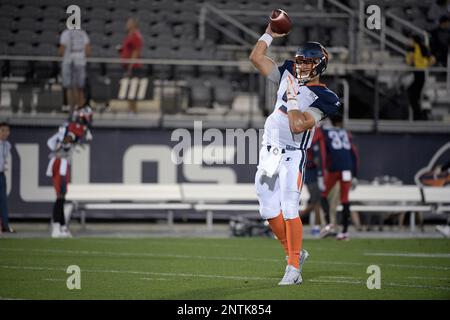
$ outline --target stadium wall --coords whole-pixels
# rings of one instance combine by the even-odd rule
[[[181,142],[178,138],[171,142],[172,130],[101,128],[93,128],[94,140],[74,155],[71,179],[73,183],[166,183],[189,182],[230,183],[253,183],[256,165],[247,163],[258,158],[252,153],[257,152],[259,142],[246,143],[246,164],[215,164],[209,165],[181,164],[177,165],[172,161],[171,154],[172,148]],[[46,144],[47,139],[56,132],[56,127],[36,127],[12,126],[10,141],[12,145],[11,161],[7,175],[9,198],[9,204],[11,215],[30,217],[43,215],[48,213],[49,217],[55,196],[50,179],[46,174],[49,151]],[[378,176],[395,176],[406,184],[413,184],[415,172],[427,165],[432,157],[439,148],[450,140],[450,134],[382,134],[354,133],[354,141],[360,152],[360,172],[359,179],[371,181]],[[193,131],[188,131],[192,136],[192,141],[183,141],[189,145],[198,138]],[[203,152],[211,142],[203,142]],[[225,134],[225,130],[216,130],[216,134]],[[259,130],[256,142],[262,137]]]

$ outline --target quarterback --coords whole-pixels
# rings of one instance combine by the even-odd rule
[[[286,255],[287,264],[284,276],[278,285],[293,285],[302,283],[302,266],[309,254],[306,250],[302,250],[302,224],[299,214],[300,193],[303,185],[306,160],[306,150],[310,147],[316,124],[329,115],[336,113],[340,108],[339,97],[320,82],[320,75],[325,71],[328,61],[328,51],[318,42],[307,42],[298,49],[293,60],[286,60],[280,67],[266,55],[267,50],[274,38],[287,35],[274,33],[268,24],[265,32],[256,43],[250,55],[250,60],[263,76],[278,85],[276,101],[273,111],[265,121],[262,145],[260,151],[258,167],[255,179],[255,185],[260,207],[259,211],[263,219],[267,220],[274,234],[282,245]]]

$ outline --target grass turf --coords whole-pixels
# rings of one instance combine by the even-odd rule
[[[263,238],[201,239],[184,238],[132,239],[78,238],[61,240],[41,239],[0,239],[0,298],[49,299],[217,299],[372,299],[450,299],[450,241],[442,239],[353,239],[348,242],[338,242],[332,239],[318,240],[304,240],[304,247],[312,254],[303,269],[304,284],[297,286],[279,287],[277,283],[283,275],[285,266],[284,254],[276,240]],[[81,290],[68,290],[66,286],[67,275],[66,270],[69,265],[78,265],[81,269]],[[367,267],[374,264],[381,268],[381,289],[369,290],[366,285],[368,274]]]

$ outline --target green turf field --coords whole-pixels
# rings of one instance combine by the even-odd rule
[[[81,238],[62,240],[40,239],[0,239],[0,298],[51,299],[263,299],[450,299],[450,241],[442,239],[425,239],[371,240],[353,239],[348,242],[338,242],[334,239],[316,240],[304,240],[304,246],[311,254],[303,270],[304,283],[299,286],[278,287],[277,283],[283,275],[285,266],[284,256],[277,241],[267,238],[199,239],[186,238],[130,239]],[[68,290],[66,286],[67,275],[66,270],[69,265],[78,265],[81,269],[81,290]],[[381,289],[369,290],[365,284],[369,276],[366,272],[369,265],[378,265],[381,269]]]

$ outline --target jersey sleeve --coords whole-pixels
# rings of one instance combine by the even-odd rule
[[[59,139],[58,140],[59,134],[57,133],[55,134],[47,140],[47,145],[51,151],[55,151],[56,150],[58,145]]]
[[[279,71],[279,67],[277,67],[274,63],[274,65],[271,72],[267,75],[267,79],[272,82],[276,84],[280,83],[281,75]]]
[[[66,30],[64,30],[61,35],[60,37],[59,44],[62,45],[66,46],[67,47],[69,43],[69,38],[68,31]]]
[[[323,112],[318,108],[313,107],[309,107],[304,111],[312,115],[314,119],[316,124],[320,121],[325,117]]]
[[[83,36],[85,45],[91,44],[90,43],[90,39],[87,33],[87,31],[86,33],[83,29]]]
[[[311,107],[317,108],[324,114],[322,119],[326,117],[334,114],[341,110],[342,106],[339,98],[336,94],[327,88],[317,87],[312,87],[311,90],[320,98],[315,100]]]
[[[134,34],[131,40],[133,48],[133,49],[137,50],[141,50],[141,49],[143,45],[142,37],[139,34],[135,33]]]
[[[291,74],[293,71],[293,61],[289,60],[285,60],[283,64],[279,66],[274,65],[274,67],[270,73],[267,77],[270,81],[276,84],[279,84],[282,76],[285,71],[288,70]]]

